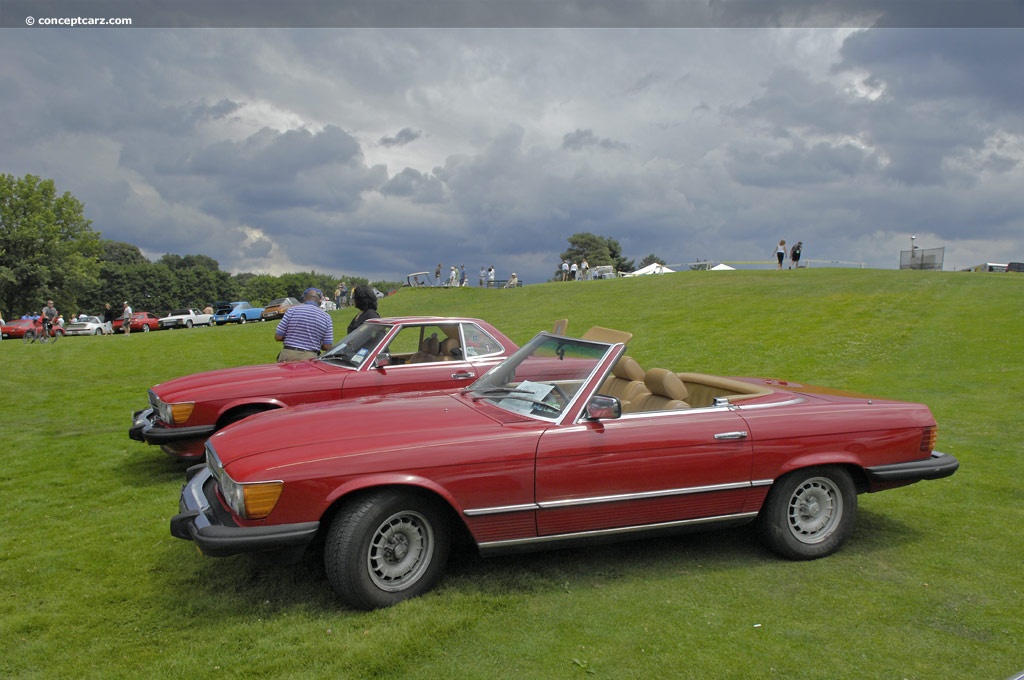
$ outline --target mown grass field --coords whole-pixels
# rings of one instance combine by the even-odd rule
[[[0,678],[216,677],[361,678],[1004,678],[1024,668],[1024,414],[1024,276],[822,269],[793,272],[693,272],[628,280],[530,286],[516,290],[405,290],[381,303],[382,314],[457,314],[487,318],[520,343],[566,316],[571,334],[597,324],[635,332],[629,352],[644,365],[726,374],[772,376],[928,403],[940,424],[939,448],[959,457],[962,469],[951,478],[861,497],[857,529],[847,546],[831,558],[805,563],[784,562],[762,549],[749,529],[486,560],[467,554],[454,555],[439,589],[424,597],[369,614],[345,609],[334,600],[322,572],[313,562],[292,569],[263,565],[248,557],[209,559],[168,533],[168,519],[175,514],[184,465],[126,437],[131,411],[144,405],[147,387],[171,377],[226,366],[274,360],[273,324],[64,339],[52,347],[0,342],[0,499]],[[335,312],[335,328],[342,332],[353,312]]]

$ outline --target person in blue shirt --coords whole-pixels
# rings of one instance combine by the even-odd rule
[[[302,303],[288,308],[275,330],[275,340],[284,344],[277,358],[278,362],[300,361],[316,357],[320,352],[330,349],[333,345],[333,323],[329,314],[320,307],[324,295],[318,288],[308,288],[303,294]]]

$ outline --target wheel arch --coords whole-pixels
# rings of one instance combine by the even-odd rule
[[[476,542],[464,520],[452,495],[443,487],[429,479],[405,474],[400,475],[378,475],[370,477],[362,477],[340,487],[327,497],[328,505],[320,520],[321,533],[325,532],[332,523],[336,515],[348,505],[374,493],[390,490],[408,493],[436,506],[444,512],[446,522],[451,530],[453,542],[462,543],[470,543],[476,547]]]
[[[793,473],[810,468],[831,466],[840,467],[847,471],[854,483],[856,491],[860,494],[868,491],[870,487],[869,481],[859,458],[854,454],[847,452],[827,452],[798,457],[788,461],[773,481],[773,485],[778,483],[781,479]]]
[[[248,401],[233,403],[225,407],[218,416],[216,423],[216,429],[218,430],[234,422],[259,413],[284,408],[286,405],[276,400],[248,400]]]

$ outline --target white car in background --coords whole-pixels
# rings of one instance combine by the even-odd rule
[[[79,315],[79,316],[71,322],[66,324],[64,328],[65,334],[69,336],[80,335],[101,335],[113,332],[99,317],[86,315]]]
[[[159,319],[158,324],[161,329],[180,328],[190,328],[194,326],[210,326],[212,322],[212,314],[205,314],[194,308],[175,309],[166,316]]]

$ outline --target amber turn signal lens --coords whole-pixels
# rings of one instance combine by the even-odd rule
[[[259,484],[247,484],[243,485],[245,512],[247,519],[262,519],[269,515],[274,508],[283,490],[283,482],[271,482]]]
[[[178,424],[186,422],[190,417],[194,407],[194,402],[185,402],[183,403],[170,404],[172,420],[174,424]]]

